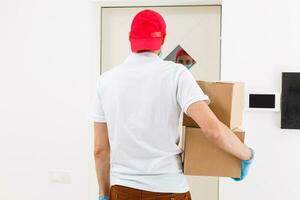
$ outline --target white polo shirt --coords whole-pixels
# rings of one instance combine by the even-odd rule
[[[102,74],[97,81],[97,93],[91,115],[94,122],[107,122],[109,139],[111,150],[111,162],[110,177],[111,185],[117,184],[144,190],[156,192],[170,192],[179,193],[189,191],[189,186],[182,170],[181,153],[184,151],[178,146],[180,137],[178,129],[180,115],[183,110],[186,114],[187,107],[194,102],[204,100],[210,102],[208,96],[203,93],[188,69],[182,65],[169,61],[165,61],[154,53],[150,52],[134,53],[132,52],[123,63]]]

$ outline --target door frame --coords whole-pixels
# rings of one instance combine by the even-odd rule
[[[138,2],[134,2],[134,3],[130,0],[115,1],[113,0],[95,0],[93,2],[97,8],[98,12],[98,18],[100,26],[99,44],[98,49],[100,50],[99,54],[98,65],[99,67],[97,71],[97,75],[102,73],[102,29],[102,9],[107,8],[119,8],[142,7],[179,7],[202,6],[220,6],[220,47],[219,76],[219,80],[221,80],[221,72],[222,70],[221,65],[221,61],[222,53],[221,55],[222,43],[221,41],[222,37],[222,0],[163,0],[165,1],[158,0],[154,0],[150,1],[146,0],[139,0]]]
[[[121,0],[117,1],[113,0],[95,0],[94,2],[100,7],[147,7],[160,6],[158,7],[165,6],[192,6],[211,5],[209,6],[216,5],[222,5],[222,0],[163,0],[165,1],[157,0],[151,0],[153,1],[145,0],[140,0],[136,2],[132,2],[132,0]]]

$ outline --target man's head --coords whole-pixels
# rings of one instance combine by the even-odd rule
[[[136,52],[151,51],[157,53],[160,51],[162,45],[163,45],[166,34],[166,24],[162,16],[158,13],[152,10],[147,9],[138,13],[134,18],[131,25],[131,29],[129,33],[129,38],[132,52]]]

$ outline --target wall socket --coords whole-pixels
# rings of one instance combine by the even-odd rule
[[[71,173],[68,171],[50,171],[49,170],[48,175],[49,182],[58,183],[67,184],[71,184]]]

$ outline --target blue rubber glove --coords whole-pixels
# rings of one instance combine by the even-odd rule
[[[240,181],[242,180],[248,175],[250,166],[253,161],[253,160],[255,153],[253,149],[249,148],[251,151],[252,155],[250,159],[248,160],[242,160],[241,175],[241,177],[239,178],[231,178],[236,181]]]
[[[107,195],[102,196],[104,195],[100,195],[99,198],[99,200],[109,200],[109,199]]]

